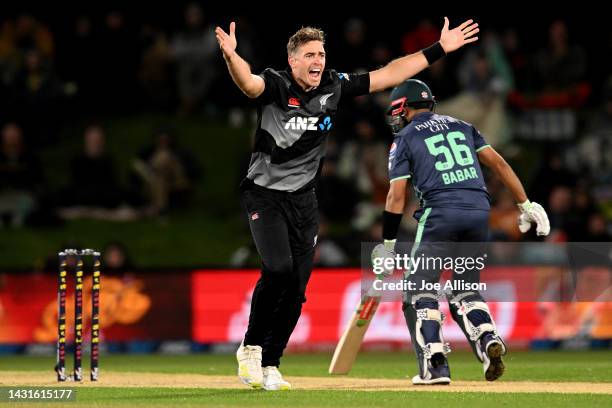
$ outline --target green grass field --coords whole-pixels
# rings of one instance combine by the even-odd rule
[[[77,406],[144,406],[203,407],[325,407],[414,407],[421,408],[433,405],[447,407],[461,406],[466,407],[557,407],[605,407],[611,404],[609,395],[533,393],[529,394],[502,394],[427,392],[403,392],[353,391],[305,390],[276,393],[246,390],[183,389],[159,388],[89,388],[78,391]],[[43,403],[29,404],[19,403],[14,406],[58,407],[63,405],[58,403]],[[76,406],[72,403],[63,406]]]
[[[349,377],[357,381],[364,378],[406,380],[406,387],[394,391],[320,390],[294,390],[286,392],[271,392],[240,389],[206,388],[199,384],[197,388],[183,385],[179,388],[163,387],[92,387],[89,382],[76,386],[78,406],[217,406],[347,407],[422,407],[433,404],[447,406],[525,406],[612,406],[612,363],[612,352],[568,352],[513,352],[506,360],[508,369],[501,381],[505,383],[554,383],[549,391],[525,393],[479,392],[446,392],[442,391],[414,392],[409,379],[415,371],[414,359],[409,353],[362,353]],[[104,380],[115,373],[130,372],[132,377],[156,373],[171,384],[173,376],[188,375],[235,376],[235,363],[232,355],[220,355],[199,354],[184,356],[148,355],[102,355],[100,385],[104,385]],[[330,380],[327,371],[330,354],[290,354],[285,357],[281,368],[285,376],[293,378],[294,386],[299,387],[300,377],[321,377],[321,381]],[[12,357],[0,357],[0,385],[6,385],[6,371],[39,374],[45,370],[52,381],[52,357]],[[466,352],[454,352],[449,356],[453,380],[482,381],[482,371],[472,355]],[[599,383],[607,394],[573,393],[561,393],[566,382]],[[31,406],[60,406],[63,404],[37,404]],[[19,406],[28,406],[20,402]],[[37,384],[22,384],[32,386]]]

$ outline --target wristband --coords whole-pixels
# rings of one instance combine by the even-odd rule
[[[436,43],[427,48],[423,49],[422,51],[424,55],[427,60],[429,65],[431,65],[438,60],[447,55],[446,54],[443,48],[440,43],[441,42],[436,42]]]
[[[517,205],[522,213],[523,212],[524,212],[531,203],[528,199],[526,201],[522,203],[518,203]]]
[[[399,227],[403,214],[397,214],[385,211],[383,213],[383,240],[396,240],[399,228]]]
[[[392,239],[394,240],[384,240],[383,244],[386,249],[392,251],[395,249],[396,239]]]

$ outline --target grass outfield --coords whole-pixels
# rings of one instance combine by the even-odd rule
[[[368,378],[406,380],[406,390],[386,391],[324,390],[297,390],[274,393],[244,389],[205,388],[206,380],[197,388],[141,387],[91,387],[88,382],[78,386],[78,405],[117,406],[143,406],[147,405],[170,406],[233,406],[367,407],[424,406],[424,403],[439,403],[451,406],[462,404],[475,407],[496,405],[503,406],[612,406],[612,396],[608,394],[562,394],[554,392],[511,393],[461,392],[412,392],[408,377],[415,373],[414,357],[407,353],[363,353],[359,358],[349,378]],[[612,352],[512,352],[506,360],[508,368],[502,382],[558,382],[559,390],[563,390],[563,382],[600,383],[610,389],[612,366]],[[105,373],[133,372],[135,377],[140,373],[157,373],[169,380],[173,375],[190,374],[221,376],[235,376],[234,356],[198,354],[185,356],[147,355],[104,355],[101,359],[101,375],[100,386],[104,384]],[[320,377],[325,382],[330,355],[326,354],[292,354],[284,358],[282,368],[284,375],[294,377]],[[53,358],[24,356],[0,357],[0,386],[3,382],[2,372],[7,370],[40,375],[42,371],[52,379]],[[482,369],[471,354],[464,352],[454,352],[449,356],[454,380],[482,381]],[[299,378],[293,378],[294,385],[299,386]],[[452,390],[453,384],[444,390]],[[62,404],[48,404],[57,407]]]
[[[335,408],[346,407],[360,408],[365,407],[398,407],[404,408],[411,407],[422,408],[430,406],[451,407],[526,407],[610,407],[610,395],[566,394],[537,393],[529,394],[498,394],[430,392],[426,393],[404,392],[336,391],[323,390],[311,391],[304,390],[272,393],[263,391],[239,390],[148,388],[86,388],[78,391],[77,398],[78,406],[118,407],[131,406],[216,407],[331,407]],[[64,404],[54,403],[45,404],[39,403],[31,404],[20,403],[12,405],[18,407],[46,407],[77,406],[73,403]],[[0,402],[0,406],[9,406],[4,404]]]
[[[503,381],[594,382],[612,382],[612,352],[604,351],[572,352],[574,351],[532,352],[510,352],[505,359],[507,370],[503,377]],[[100,361],[102,377],[105,371],[153,372],[160,373],[219,375],[234,375],[236,371],[235,358],[230,355],[197,354],[189,355],[147,355],[114,354],[102,356]],[[392,378],[396,379],[412,377],[416,372],[416,362],[412,353],[361,353],[349,376],[360,378]],[[281,369],[284,375],[321,377],[328,376],[327,370],[331,356],[322,352],[321,354],[289,354],[283,358]],[[449,356],[452,378],[464,380],[483,380],[482,368],[471,353],[464,351],[453,351]],[[52,357],[29,356],[1,356],[0,361],[0,370],[38,371],[52,368],[54,361]],[[67,358],[67,367],[70,367],[71,359]],[[85,369],[88,360],[84,359]]]

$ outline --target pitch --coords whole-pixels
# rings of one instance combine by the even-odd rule
[[[295,390],[279,392],[254,391],[244,388],[235,375],[234,356],[202,354],[183,356],[151,355],[105,355],[99,383],[60,384],[77,389],[77,405],[110,407],[133,406],[212,406],[242,407],[253,406],[320,407],[422,407],[429,403],[453,405],[464,404],[475,407],[496,405],[509,406],[610,406],[612,398],[612,361],[610,351],[590,352],[557,351],[553,352],[514,352],[510,353],[507,359],[508,370],[501,381],[490,383],[484,381],[480,365],[476,363],[473,356],[466,352],[454,352],[449,355],[453,380],[451,386],[418,387],[411,384],[409,378],[413,375],[414,363],[410,353],[361,353],[349,376],[333,377],[326,374],[331,354],[290,354],[283,360],[282,371],[293,385]],[[59,386],[49,368],[52,358],[46,357],[1,357],[0,386]],[[57,403],[46,404],[36,403],[31,406],[63,406]],[[29,406],[20,402],[19,406]],[[74,406],[73,402],[64,406]]]

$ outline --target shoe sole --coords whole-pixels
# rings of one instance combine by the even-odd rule
[[[262,388],[262,384],[260,383],[253,383],[249,382],[241,377],[239,377],[240,381],[244,384],[248,386],[253,389],[260,389]]]
[[[419,379],[416,383],[413,379],[412,384],[417,386],[424,385],[450,385],[451,380],[447,377],[441,377],[435,379],[427,380]]]
[[[263,386],[264,390],[269,391],[286,391],[291,390],[291,387],[289,386],[283,385],[278,388],[270,387]]]
[[[502,345],[498,343],[494,343],[489,346],[487,350],[487,354],[490,360],[490,364],[488,368],[485,373],[485,377],[487,381],[494,381],[501,377],[505,370],[505,366],[503,362],[501,357],[503,353],[503,349]]]

